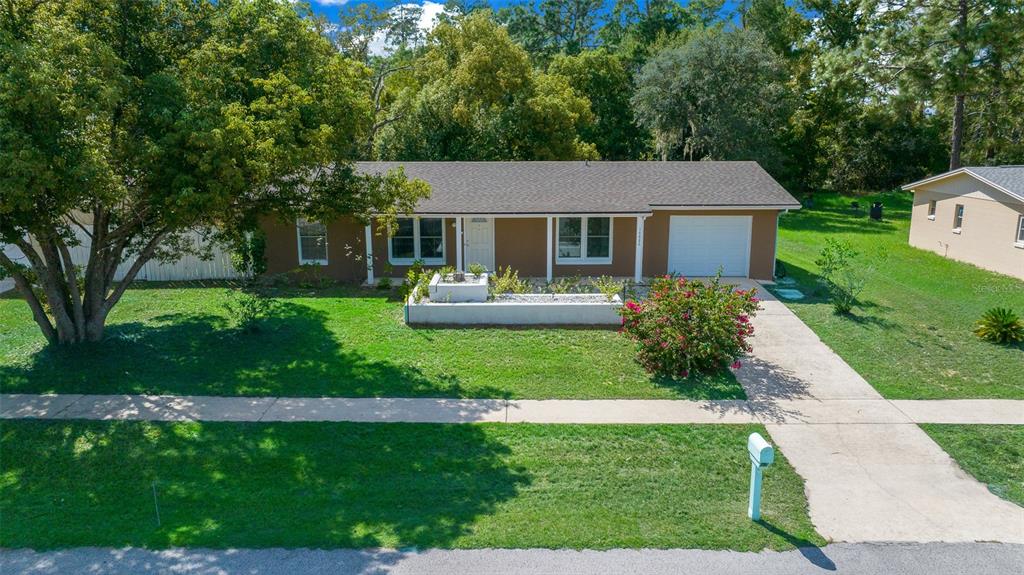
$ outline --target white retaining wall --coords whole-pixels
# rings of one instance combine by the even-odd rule
[[[621,325],[621,318],[617,311],[622,304],[620,297],[616,296],[612,302],[602,301],[590,303],[562,302],[539,302],[535,303],[519,302],[453,303],[414,302],[411,297],[405,308],[406,323],[413,325],[568,325],[613,326]],[[538,298],[551,299],[550,295],[538,294]]]

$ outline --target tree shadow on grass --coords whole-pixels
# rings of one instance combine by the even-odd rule
[[[462,384],[457,375],[429,376],[419,368],[369,356],[345,343],[327,328],[328,312],[283,300],[272,317],[263,321],[260,333],[243,334],[231,328],[223,317],[207,314],[165,314],[146,324],[136,322],[110,325],[105,341],[69,347],[48,346],[35,353],[26,364],[0,366],[0,376],[6,391],[21,392],[185,394],[203,395],[383,397],[392,396],[465,397]],[[501,397],[501,389],[474,386],[474,396]]]
[[[795,536],[763,519],[756,521],[756,523],[776,535],[782,538],[795,547],[800,554],[815,566],[821,569],[829,571],[836,571],[836,564],[826,555],[820,547],[809,541],[800,537]]]
[[[72,546],[254,548],[355,548],[452,547],[460,537],[471,534],[474,523],[532,482],[526,470],[507,464],[510,447],[488,435],[486,428],[473,425],[306,423],[271,424],[24,421],[4,428],[5,475],[16,485],[9,485],[2,536],[6,547],[54,548]]]
[[[666,376],[651,376],[652,383],[657,386],[669,389],[690,400],[721,400],[746,399],[747,395],[734,374],[728,368],[715,373],[701,374],[692,374],[686,378],[674,378]]]

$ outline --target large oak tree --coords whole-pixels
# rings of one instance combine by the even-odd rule
[[[20,246],[28,263],[15,261],[0,252],[0,267],[15,280],[44,336],[53,343],[101,340],[106,318],[145,263],[154,258],[176,258],[185,248],[177,240],[193,230],[207,230],[224,238],[254,228],[258,215],[273,212],[287,216],[327,217],[343,213],[365,218],[408,210],[427,191],[423,182],[407,182],[400,172],[372,178],[355,174],[350,164],[372,124],[368,69],[341,56],[311,19],[286,0],[0,0],[0,240]],[[89,259],[81,268],[72,262],[70,247],[86,235],[89,239]],[[113,281],[122,261],[128,267],[122,281]]]

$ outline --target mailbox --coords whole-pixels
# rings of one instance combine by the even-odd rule
[[[759,433],[752,433],[748,439],[748,451],[752,464],[761,467],[766,467],[774,462],[774,449]]]
[[[774,449],[759,433],[752,433],[748,439],[747,447],[751,463],[751,482],[748,515],[752,520],[759,521],[761,517],[760,511],[763,468],[767,467],[774,462]]]

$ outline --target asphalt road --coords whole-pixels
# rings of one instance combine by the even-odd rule
[[[621,550],[599,551],[547,550],[431,550],[427,551],[287,550],[282,549],[236,550],[179,549],[159,551],[89,548],[42,552],[23,550],[0,550],[0,570],[4,575],[43,574],[212,574],[280,575],[327,574],[394,575],[419,574],[455,575],[478,574],[626,574],[677,575],[691,573],[704,575],[754,573],[761,575],[785,574],[930,575],[956,574],[1021,575],[1024,571],[1024,545],[985,543],[933,543],[925,544],[835,544],[819,549],[813,548],[784,552],[743,553],[726,551],[682,550]]]

